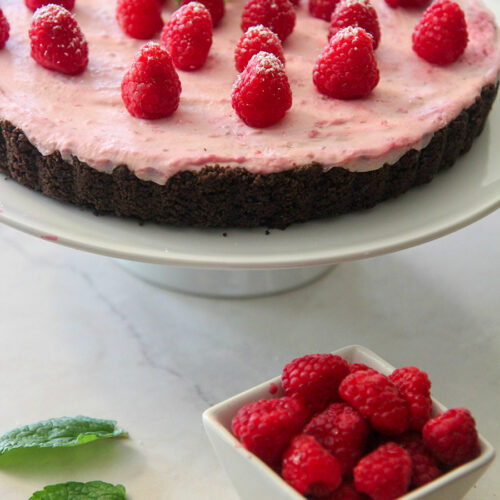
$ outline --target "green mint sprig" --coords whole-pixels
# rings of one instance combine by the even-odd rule
[[[87,483],[75,482],[70,482],[45,486],[42,490],[33,493],[29,500],[126,500],[126,493],[125,488],[122,484],[116,485],[99,481],[92,481]]]
[[[83,416],[67,417],[55,418],[19,427],[11,430],[0,436],[0,455],[19,448],[50,448],[78,446],[95,440],[125,436],[127,432],[116,426],[116,421],[91,418]]]

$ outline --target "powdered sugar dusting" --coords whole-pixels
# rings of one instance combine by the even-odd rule
[[[349,26],[338,31],[334,36],[336,42],[358,42],[359,38],[361,32],[366,32],[362,28]]]
[[[199,2],[191,2],[180,8],[183,9],[189,10],[194,14],[199,14],[207,12],[207,8],[202,4]]]
[[[366,8],[373,8],[373,6],[370,0],[341,0],[338,5],[337,4],[336,10],[340,10],[342,8],[347,7],[351,7],[355,5],[360,5]]]
[[[65,17],[69,14],[73,19],[74,17],[68,10],[61,6],[56,4],[48,4],[36,10],[33,16],[33,20],[37,20],[42,19],[46,21],[57,25],[61,23],[61,16]]]
[[[275,74],[279,73],[284,72],[284,67],[281,61],[273,54],[261,51],[256,54],[250,59],[249,66],[254,67],[254,71],[258,74]]]
[[[274,36],[278,36],[270,30],[270,29],[262,25],[251,26],[246,32],[246,35],[257,35],[262,39],[272,39],[274,34]]]

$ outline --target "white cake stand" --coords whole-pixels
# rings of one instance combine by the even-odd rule
[[[210,229],[176,228],[154,224],[139,225],[136,221],[110,216],[96,217],[89,211],[55,201],[25,188],[10,180],[0,182],[0,221],[38,237],[77,249],[115,257],[125,269],[151,282],[179,291],[204,295],[237,297],[267,294],[283,291],[305,284],[325,274],[334,264],[393,252],[432,240],[459,229],[489,214],[500,206],[500,106],[495,107],[483,134],[475,143],[472,150],[451,169],[438,175],[430,184],[413,189],[396,199],[385,202],[372,209],[331,219],[293,225],[284,230],[248,229]]]

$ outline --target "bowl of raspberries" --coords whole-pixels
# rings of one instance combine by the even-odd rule
[[[395,368],[366,347],[349,346],[332,353],[307,355],[293,360],[284,367],[282,375],[209,408],[203,415],[205,429],[221,462],[242,499],[289,500],[363,500],[424,499],[455,500],[463,497],[485,471],[494,456],[493,447],[477,432],[475,421],[469,410],[462,408],[448,409],[431,397],[431,383],[427,374],[414,366]]]

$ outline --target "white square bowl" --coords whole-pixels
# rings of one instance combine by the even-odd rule
[[[277,474],[256,456],[245,449],[231,431],[231,422],[236,413],[243,405],[262,399],[278,398],[284,395],[281,386],[281,378],[278,376],[216,405],[206,410],[203,414],[204,427],[220,461],[242,500],[305,500],[302,496],[291,487]],[[457,500],[462,498],[484,473],[494,457],[494,449],[489,442],[479,435],[481,453],[477,458],[447,473],[428,484],[401,497],[400,500],[414,500],[418,499],[435,500]],[[352,345],[332,352],[351,362],[363,363],[388,376],[395,368],[372,351],[362,346]],[[433,415],[446,411],[446,407],[433,398]],[[272,394],[274,387],[278,388],[276,393]]]

